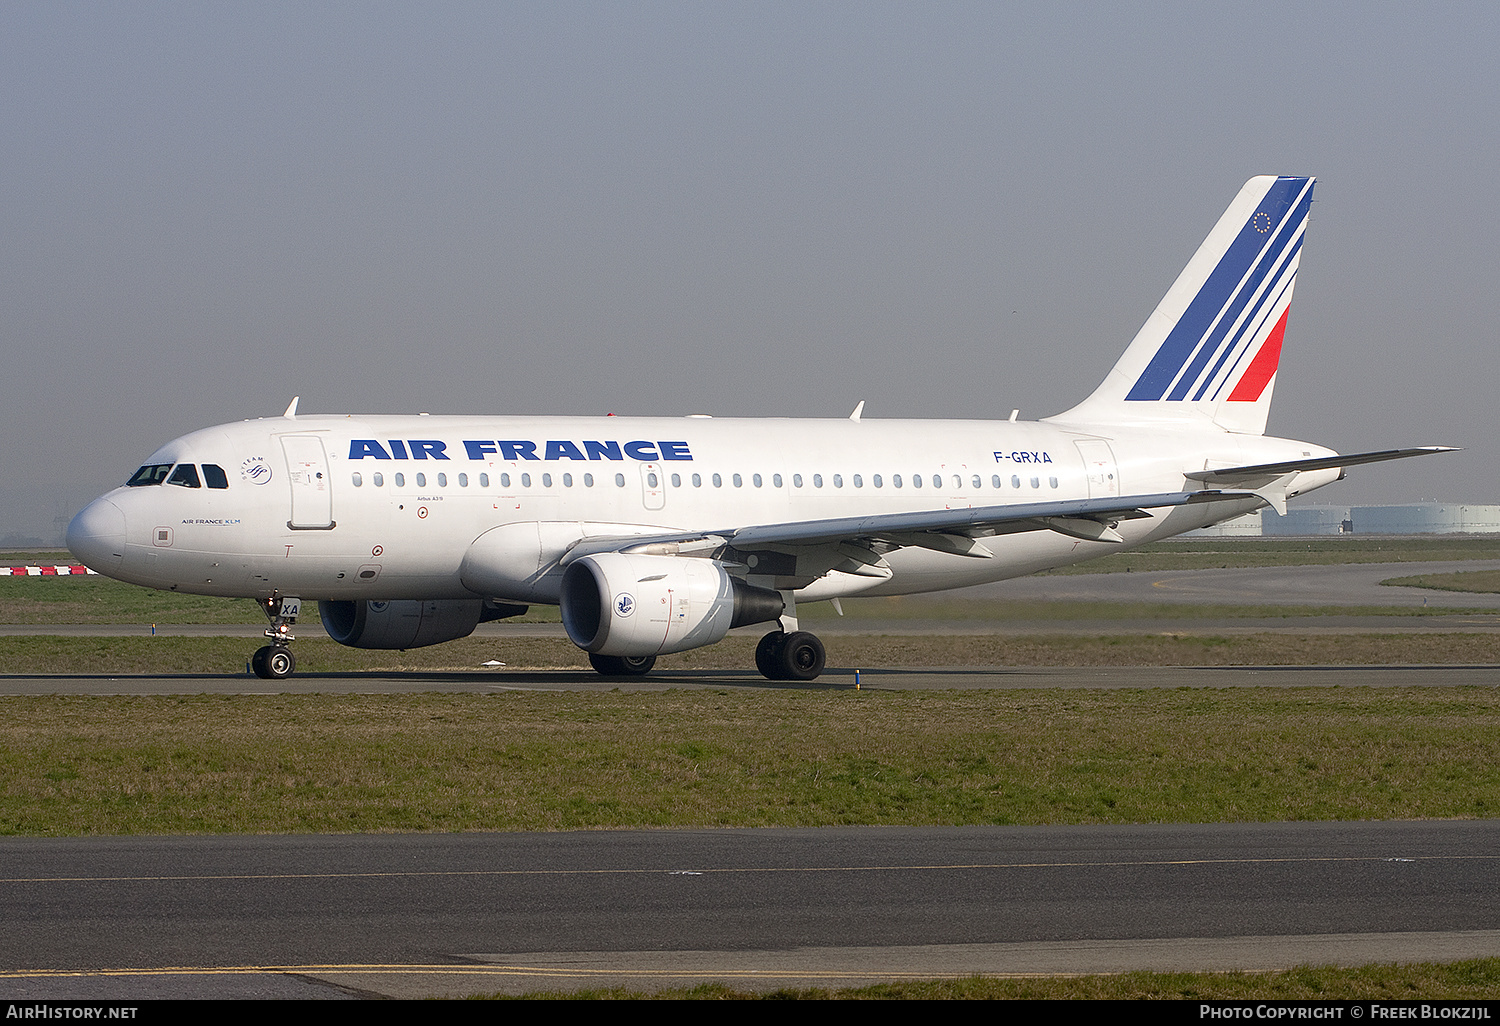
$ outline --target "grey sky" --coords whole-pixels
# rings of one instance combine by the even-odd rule
[[[116,484],[160,443],[203,425],[277,413],[300,392],[303,412],[576,413],[843,416],[862,398],[870,417],[1037,417],[1064,410],[1098,383],[1245,178],[1263,172],[1320,177],[1269,430],[1347,450],[1430,443],[1470,446],[1464,454],[1358,469],[1315,502],[1500,501],[1500,447],[1492,446],[1496,347],[1500,9],[1494,5],[1210,4],[395,4],[13,3],[0,6],[0,348],[5,383],[0,531],[52,536],[52,519]]]

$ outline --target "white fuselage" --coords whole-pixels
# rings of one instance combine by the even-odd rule
[[[1181,491],[1188,472],[1331,455],[1331,450],[1301,442],[1178,425],[1099,428],[1028,422],[650,418],[567,418],[298,416],[247,421],[198,431],[169,442],[146,461],[151,465],[222,468],[225,487],[210,487],[201,469],[198,488],[169,483],[116,488],[84,511],[74,525],[86,563],[114,577],[152,587],[223,596],[297,595],[307,599],[503,599],[556,602],[547,567],[582,537],[705,531],[869,515]],[[993,558],[975,558],[914,546],[889,552],[887,578],[840,572],[765,582],[811,600],[850,594],[901,594],[973,585],[1107,555],[1122,545],[1039,530],[985,539]],[[1216,523],[1263,505],[1242,495],[1235,500],[1164,509],[1117,526],[1125,545],[1138,544]],[[489,533],[488,572],[480,581],[463,570],[466,554]],[[1293,495],[1335,480],[1337,469],[1300,473]]]

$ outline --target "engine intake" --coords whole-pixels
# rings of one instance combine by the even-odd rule
[[[568,566],[561,581],[561,616],[570,639],[581,648],[598,655],[636,657],[684,651],[721,641],[731,628],[779,619],[785,607],[779,592],[749,585],[729,574],[722,564],[710,559],[615,552],[582,557]]]

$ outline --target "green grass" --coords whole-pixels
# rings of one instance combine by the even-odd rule
[[[20,697],[0,699],[0,834],[49,835],[801,826],[1219,822],[1494,816],[1500,789],[1500,692],[1489,688],[1194,689],[908,692],[763,690],[362,696]]]
[[[760,993],[743,991],[715,983],[649,992],[622,989],[537,992],[521,996],[527,999],[566,999],[767,1000],[790,999],[879,1000],[1214,1000],[1334,1001],[1493,1000],[1500,994],[1500,959],[1489,958],[1455,962],[1378,965],[1350,968],[1308,966],[1273,972],[1186,973],[1134,972],[1107,975],[1013,978],[977,977],[949,980],[903,982],[837,990],[791,989]]]
[[[1479,593],[1500,593],[1500,571],[1474,571],[1445,574],[1420,575],[1388,579],[1379,582],[1383,585],[1418,587],[1456,592]]]

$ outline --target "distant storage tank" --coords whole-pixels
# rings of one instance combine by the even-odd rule
[[[1351,508],[1347,506],[1304,506],[1289,508],[1286,516],[1280,516],[1272,510],[1262,510],[1262,534],[1269,536],[1311,536],[1349,534],[1351,523]]]
[[[1469,533],[1500,533],[1500,506],[1434,502],[1414,504],[1354,507],[1351,512],[1354,531],[1360,534],[1430,534]]]

